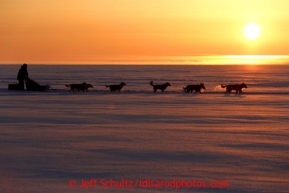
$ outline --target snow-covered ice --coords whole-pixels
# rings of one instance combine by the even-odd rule
[[[7,90],[7,84],[15,82],[13,76],[17,71],[19,66],[0,66],[2,79],[0,91],[0,174],[0,185],[2,193],[75,192],[223,192],[248,193],[288,192],[289,176],[289,102],[288,66],[276,71],[258,69],[253,72],[245,69],[243,74],[227,75],[221,76],[218,72],[231,72],[225,67],[184,67],[183,69],[171,67],[166,71],[161,67],[142,66],[139,71],[137,66],[106,67],[102,66],[87,66],[82,75],[72,76],[78,67],[51,67],[46,72],[45,67],[29,65],[28,69],[30,77],[43,84],[48,84],[57,89],[46,92],[24,92]],[[100,179],[119,181],[123,179],[133,180],[148,179],[168,181],[177,180],[195,180],[204,181],[208,184],[212,181],[229,181],[230,187],[223,188],[165,188],[143,188],[139,186],[132,188],[101,188],[98,180],[97,187],[79,188],[83,180]],[[244,81],[250,85],[243,95],[223,94],[224,90],[214,89],[218,84],[232,82]],[[208,89],[202,94],[180,92],[182,86],[190,82],[202,82],[203,79]],[[88,81],[95,86],[91,92],[70,92],[62,85],[78,82]],[[171,81],[172,86],[165,92],[153,93],[148,81],[159,76],[160,79],[153,82]],[[123,92],[109,92],[103,85],[110,80],[113,84],[124,80],[128,85]],[[73,188],[69,187],[69,180],[76,180],[77,186]],[[114,73],[109,75],[109,68],[115,69]],[[58,79],[56,75],[62,73],[66,75]],[[186,72],[187,77],[181,78],[181,74]],[[241,71],[240,67],[235,67]]]

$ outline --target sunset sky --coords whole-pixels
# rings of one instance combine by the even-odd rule
[[[133,64],[225,64],[267,63],[289,64],[289,0],[281,0],[268,1],[260,0],[133,0],[0,0],[0,64],[16,64],[20,63],[37,64]],[[244,36],[244,27],[252,22],[260,27],[260,36],[252,41]]]

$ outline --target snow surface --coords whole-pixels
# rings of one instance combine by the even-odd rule
[[[66,83],[63,77],[57,89],[46,92],[32,92],[8,91],[5,85],[14,81],[7,76],[19,68],[5,66],[7,77],[4,76],[0,93],[0,187],[1,193],[76,192],[90,193],[95,192],[222,192],[248,193],[289,192],[289,98],[285,75],[277,80],[282,83],[282,88],[272,86],[272,91],[264,92],[261,86],[255,90],[249,87],[243,95],[224,94],[222,90],[215,91],[211,80],[208,90],[201,94],[179,92],[169,87],[167,92],[153,93],[149,85],[138,91],[135,85],[132,90],[128,87],[122,92],[110,92],[97,86],[91,92],[69,92],[61,83]],[[82,180],[96,179],[131,180],[148,179],[170,181],[175,180],[205,180],[208,184],[211,180],[230,181],[230,188],[167,188],[142,188],[138,186],[134,188],[101,188],[99,183],[97,187],[79,188]],[[75,188],[69,187],[68,182],[73,179],[78,183]],[[44,84],[52,80],[38,78]],[[69,82],[78,82],[76,77]],[[149,75],[148,80],[158,74]],[[207,79],[218,81],[218,77]],[[260,78],[268,77],[268,72]],[[35,67],[30,65],[28,70]]]

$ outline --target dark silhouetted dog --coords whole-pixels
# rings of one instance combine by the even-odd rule
[[[84,82],[85,83],[79,84],[75,84],[65,85],[66,87],[70,87],[70,91],[75,91],[76,89],[79,93],[79,91],[84,91],[82,92],[87,91],[88,91],[88,88],[92,88],[94,87],[90,84],[88,84]]]
[[[158,89],[162,91],[163,93],[165,89],[169,86],[171,86],[170,83],[166,82],[165,84],[161,85],[154,85],[153,82],[152,80],[150,83],[151,86],[153,86],[153,89],[155,93]]]
[[[118,90],[120,92],[121,89],[125,86],[127,85],[123,82],[122,82],[118,85],[105,85],[106,87],[110,89],[110,91],[114,91]]]
[[[240,84],[230,85],[224,86],[226,85],[221,85],[222,88],[226,88],[226,92],[224,93],[231,93],[232,90],[236,90],[236,94],[239,93],[243,93],[242,90],[243,88],[247,88],[246,84],[244,83]]]
[[[194,89],[196,94],[198,92],[201,93],[201,89],[206,89],[204,85],[204,83],[200,83],[199,85],[189,85],[183,88],[184,91],[187,92],[191,92],[191,94]]]

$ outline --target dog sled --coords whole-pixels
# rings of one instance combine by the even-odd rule
[[[47,90],[51,87],[48,85],[44,85],[46,86],[40,85],[36,82],[29,78],[26,78],[25,82],[26,86],[26,90],[29,91],[35,91],[44,92],[49,91]],[[8,86],[8,90],[21,90],[21,86],[18,84],[9,84]]]
[[[49,91],[47,90],[51,87],[49,85],[45,85],[45,86],[40,85],[36,82],[31,79],[27,78],[25,82],[26,86],[26,90],[29,91],[37,91],[44,92]]]

